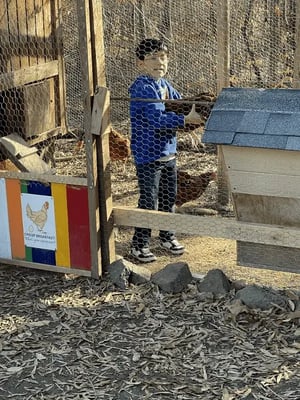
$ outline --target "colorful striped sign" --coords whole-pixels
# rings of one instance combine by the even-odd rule
[[[46,184],[34,181],[21,181],[17,179],[0,178],[0,259],[16,259],[61,267],[91,270],[91,258],[90,235],[88,199],[88,187],[54,183]],[[30,199],[35,206],[40,202],[40,206],[30,207]],[[48,209],[52,205],[52,210]]]

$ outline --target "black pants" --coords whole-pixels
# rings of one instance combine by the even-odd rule
[[[177,183],[176,158],[165,162],[158,161],[146,164],[136,165],[136,169],[137,173],[140,195],[138,203],[138,208],[142,209],[155,210],[167,212],[174,212],[177,189]],[[132,242],[132,246],[140,248],[145,247],[149,245],[151,234],[151,230],[147,228],[142,228],[136,227]],[[168,240],[174,238],[174,232],[168,231],[160,231],[159,236],[161,240]]]

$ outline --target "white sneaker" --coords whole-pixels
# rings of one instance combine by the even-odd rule
[[[160,242],[161,246],[166,249],[170,251],[172,254],[177,255],[181,255],[184,253],[185,249],[183,245],[181,245],[174,237],[174,239],[163,241]]]
[[[136,247],[132,247],[131,250],[131,256],[137,260],[144,263],[148,263],[157,260],[157,257],[150,251],[149,247],[145,247],[140,249]]]

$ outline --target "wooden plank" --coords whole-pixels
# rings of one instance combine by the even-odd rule
[[[229,172],[233,170],[242,171],[272,173],[284,175],[295,175],[300,175],[300,159],[298,151],[292,151],[271,149],[228,146],[222,146],[222,149],[224,156],[226,166]]]
[[[18,13],[17,0],[12,0],[8,2],[7,7],[8,30],[9,35],[10,47],[10,51],[11,49],[10,55],[11,71],[14,71],[20,69],[19,45],[18,19]]]
[[[55,128],[56,119],[55,118],[55,103],[54,86],[53,81],[45,80],[45,81],[24,86],[22,90],[24,98],[23,108],[24,106],[24,134],[25,138],[37,136],[41,133]]]
[[[35,5],[35,0],[26,0],[27,20],[27,44],[29,52],[29,58],[28,56],[30,66],[33,66],[38,64],[38,42],[36,34],[36,27],[35,12],[36,14]]]
[[[259,268],[263,268],[294,273],[300,273],[300,249],[291,248],[280,246],[275,246],[244,242],[237,242],[237,264],[239,265]]]
[[[293,87],[296,88],[300,88],[300,0],[296,0],[296,25],[295,42],[296,46],[294,58],[293,79]]]
[[[25,252],[25,247],[23,231],[22,215],[21,200],[21,190],[20,181],[7,179],[6,182],[7,204],[8,206],[8,214],[10,230],[11,247],[12,251],[12,257],[15,258],[24,259],[26,255]]]
[[[216,15],[217,19],[217,52],[216,67],[217,83],[217,94],[219,94],[223,88],[229,86],[230,51],[229,41],[230,31],[229,4],[229,0],[221,0],[218,5],[218,11]],[[217,146],[218,162],[217,184],[218,188],[218,204],[221,206],[227,206],[230,198],[229,190],[229,186],[225,169],[222,151],[220,146]]]
[[[20,69],[10,73],[0,75],[0,91],[2,91],[18,87],[41,80],[56,76],[57,76],[59,71],[58,66],[58,61],[54,60],[47,63],[26,68]]]
[[[0,74],[6,73],[10,71],[10,47],[8,37],[8,28],[7,1],[2,0],[1,4],[1,8],[0,6],[1,11],[0,26],[0,37],[1,47],[0,68]]]
[[[27,17],[26,0],[17,0],[18,13],[18,17],[19,39],[19,50],[20,64],[20,68],[25,68],[29,66],[29,50],[28,45],[29,45],[28,41],[27,22]]]
[[[289,227],[296,227],[300,228],[300,199],[255,195],[236,193],[233,197],[235,205],[236,216],[239,221],[267,224],[278,225]]]
[[[56,233],[57,244],[56,255],[56,264],[62,267],[66,267],[70,268],[71,264],[70,257],[69,236],[68,215],[68,209],[67,198],[66,185],[53,183],[51,185],[51,193],[54,199],[55,211]]]
[[[222,89],[229,86],[229,74],[230,58],[229,51],[230,53],[229,40],[230,23],[229,14],[229,0],[220,0],[218,5],[217,20],[217,58],[216,62],[217,70],[217,93],[219,94]]]
[[[101,137],[97,136],[92,139],[96,141],[96,153],[95,158],[97,162],[96,176],[99,182],[98,187],[99,193],[100,215],[101,227],[100,231],[101,239],[101,258],[103,270],[106,270],[111,262],[115,260],[115,244],[113,232],[112,205],[112,200],[109,161],[110,163],[109,148],[110,103],[109,93],[105,87],[106,85],[105,61],[104,42],[102,0],[89,0],[90,7],[91,53],[91,57],[93,65],[93,72],[94,92],[97,87],[101,88],[99,92],[106,92],[101,125]]]
[[[91,134],[96,135],[101,135],[102,118],[104,110],[104,104],[106,100],[107,93],[107,89],[105,88],[98,88],[98,90],[95,94],[93,98],[93,103],[91,121],[91,128],[90,130]]]
[[[92,276],[97,279],[102,273],[101,235],[99,197],[99,181],[98,174],[97,147],[98,145],[95,138],[90,132],[91,124],[91,98],[86,96],[84,107],[84,129],[86,141],[85,145],[87,157],[87,176],[89,192],[89,205],[91,253],[92,257]],[[86,20],[91,16],[86,14],[87,10],[92,13],[92,8],[86,6],[87,0],[79,2],[77,9],[78,13],[79,44],[80,48],[81,64],[82,81],[84,93],[90,93],[90,96],[94,93],[96,82],[91,86],[92,79],[89,75],[90,70],[89,62],[91,62],[90,58],[88,39],[90,35],[87,31]],[[91,21],[91,30],[93,25]]]
[[[45,35],[44,22],[45,24],[44,17],[44,8],[47,8],[44,4],[44,0],[34,0],[34,9],[35,25],[35,29],[36,41],[38,44],[36,51],[37,49],[37,63],[40,64],[45,62]]]
[[[217,146],[218,161],[217,178],[217,183],[218,191],[217,195],[218,205],[222,207],[223,206],[228,206],[230,199],[230,183],[228,177],[227,169],[225,163],[224,157],[222,149],[222,146]]]
[[[47,164],[38,156],[36,148],[29,147],[25,141],[19,136],[12,133],[11,135],[0,138],[0,143],[7,155],[10,160],[15,164],[20,171],[27,172],[31,171],[37,173],[50,173],[51,169],[49,165]]]
[[[39,133],[38,137],[30,138],[29,137],[26,141],[29,146],[30,146],[41,143],[41,142],[46,141],[49,139],[52,139],[61,134],[61,127],[56,127],[56,128],[48,130],[49,131],[41,132]]]
[[[11,246],[10,234],[8,214],[6,186],[5,179],[0,179],[0,219],[1,223],[0,236],[0,253],[1,257],[12,259]]]
[[[102,4],[102,0],[90,0],[91,30],[91,41],[92,57],[94,65],[93,71],[94,73],[94,87],[99,86],[105,87],[106,85],[105,57],[104,42],[103,19]]]
[[[156,211],[136,209],[128,207],[114,207],[113,210],[114,223],[120,226],[137,227],[143,227],[158,230],[175,230],[176,232],[200,236],[216,237],[243,241],[266,244],[283,246],[296,248],[300,248],[300,229],[294,228],[286,228],[281,226],[258,224],[237,221],[232,219],[227,219],[219,217],[205,217],[190,215],[166,213]]]
[[[60,44],[63,43],[62,30],[62,11],[61,0],[54,0],[56,1],[49,0],[50,13],[54,31],[55,35],[55,41],[58,45],[55,51],[58,61],[58,83],[56,89],[57,90],[56,94],[59,100],[59,109],[57,117],[58,117],[58,124],[61,125],[62,133],[66,133],[68,130],[67,126],[66,103],[65,71],[64,59],[63,50],[63,46]],[[47,32],[50,32],[50,28],[49,26]]]
[[[72,185],[81,186],[87,186],[87,178],[76,177],[57,175],[44,174],[42,175],[38,173],[28,172],[0,171],[0,178],[18,179],[23,180],[32,180],[37,181],[43,183],[64,183]]]
[[[94,17],[91,13],[93,11],[90,7],[90,1],[88,0],[84,0],[85,6],[85,14],[86,20],[85,18],[86,26],[86,30],[87,52],[87,63],[89,82],[89,86],[91,89],[93,93],[94,89],[94,85],[93,66],[92,55],[93,57],[92,48],[94,44],[92,40],[92,35],[93,33],[91,27],[91,19],[95,18]]]
[[[300,175],[287,175],[259,173],[236,171],[229,170],[229,178],[230,180],[232,193],[246,193],[256,195],[280,197],[291,198],[300,198]]]
[[[58,31],[60,28],[60,20],[58,14],[59,7],[58,6],[58,0],[43,0],[43,17],[44,39],[45,43],[44,46],[45,56],[45,60],[48,61],[58,58],[58,49],[54,47],[54,43],[61,43],[61,38],[58,40]]]
[[[37,263],[22,261],[14,259],[12,260],[8,260],[4,258],[0,258],[0,263],[10,265],[24,267],[33,269],[38,270],[50,271],[55,272],[70,274],[75,274],[80,276],[91,277],[91,272],[86,270],[77,269],[61,267],[56,266]]]
[[[103,97],[101,92],[105,93],[103,107],[101,129],[101,133],[100,138],[96,136],[98,153],[97,157],[98,163],[99,191],[100,214],[101,228],[102,261],[102,266],[105,270],[115,259],[115,244],[113,226],[112,211],[113,205],[112,201],[111,182],[111,176],[109,164],[110,162],[109,145],[110,123],[110,100],[108,88],[99,87],[99,96]]]
[[[27,143],[19,136],[14,134],[13,134],[0,138],[0,143],[4,146],[6,151],[11,154],[14,158],[20,158],[28,156],[37,153],[37,148],[34,148],[28,147]]]
[[[91,270],[91,249],[90,242],[89,219],[88,194],[87,188],[80,187],[80,188],[68,185],[67,188],[68,220],[69,226],[69,238],[70,254],[71,266],[75,268]]]

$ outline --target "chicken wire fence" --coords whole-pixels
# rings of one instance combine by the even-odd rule
[[[115,1],[103,0],[103,12],[107,85],[111,92],[111,120],[113,128],[132,142],[132,156],[118,154],[118,147],[114,151],[114,159],[123,160],[112,164],[112,191],[115,205],[135,206],[143,200],[139,195],[141,187],[154,177],[151,172],[139,177],[139,186],[133,160],[142,164],[144,155],[148,162],[165,155],[161,149],[161,140],[172,140],[168,134],[168,128],[174,128],[177,133],[177,184],[176,211],[181,213],[230,217],[234,215],[226,184],[221,178],[220,164],[216,146],[201,144],[203,128],[221,88],[225,86],[259,88],[292,88],[295,84],[293,77],[295,72],[297,45],[297,32],[296,1],[280,0],[215,1],[209,0],[158,1],[154,3],[149,0]],[[165,77],[180,94],[185,101],[171,101],[170,92],[157,104],[156,91],[165,89],[149,87],[152,82],[145,83],[145,90],[141,91],[140,86],[134,81],[141,73],[135,50],[143,38],[158,38],[168,46],[169,54],[168,70]],[[188,115],[193,102],[202,119],[200,126],[180,126],[178,115]],[[159,107],[173,115],[159,133],[159,116],[156,112]],[[157,209],[167,209],[170,205],[167,192],[165,198],[155,199]],[[123,252],[128,244],[128,236],[118,233]],[[249,252],[257,253],[258,265],[262,253],[253,247]],[[216,236],[222,231],[215,219]],[[159,252],[155,239],[151,239],[156,253]],[[151,142],[148,135],[152,124],[153,136]],[[144,208],[154,207],[144,199]],[[136,103],[136,97],[143,98],[144,102]],[[156,98],[147,103],[146,98]],[[170,197],[175,197],[171,187]],[[135,106],[141,111],[135,113]]]
[[[131,139],[130,106],[128,89],[138,74],[135,50],[139,42],[146,37],[160,38],[168,45],[170,59],[166,78],[186,101],[172,101],[168,98],[161,102],[174,116],[173,126],[177,133],[178,195],[176,201],[179,206],[178,211],[229,216],[233,215],[226,187],[217,186],[218,155],[215,145],[202,145],[201,138],[203,128],[220,88],[227,85],[243,87],[292,87],[297,47],[296,0],[249,0],[245,1],[189,0],[176,1],[124,0],[102,0],[106,79],[111,97],[111,116],[112,130],[110,136],[111,174],[113,202],[117,205],[136,206],[138,201],[138,188],[133,156],[129,154],[129,144]],[[86,176],[86,156],[82,140],[85,129],[85,102],[87,94],[87,60],[82,49],[82,31],[84,23],[80,16],[85,5],[83,1],[67,0],[62,1],[2,0],[0,15],[0,34],[1,38],[0,61],[1,86],[0,119],[1,138],[7,138],[36,150],[38,156],[57,175]],[[1,168],[22,170],[23,163],[16,156],[12,162],[11,149],[5,140],[1,144]],[[192,103],[196,103],[196,111],[202,118],[200,126],[174,124],[175,120],[189,113]],[[31,82],[29,69],[35,66],[40,80]],[[24,155],[31,152],[22,147]],[[147,92],[142,97],[149,97]]]
[[[40,1],[2,0],[1,4],[0,19],[0,35],[1,39],[0,60],[1,95],[0,110],[0,134],[1,138],[0,159],[0,166],[2,170],[30,172],[48,172],[60,175],[86,176],[85,153],[79,141],[83,136],[84,124],[84,102],[86,95],[86,66],[82,62],[83,56],[80,41],[80,20],[82,4],[74,0],[58,1]],[[32,154],[36,157],[27,157]]]

